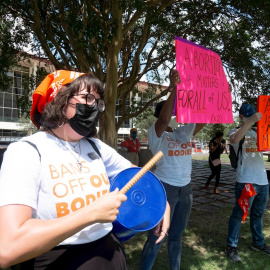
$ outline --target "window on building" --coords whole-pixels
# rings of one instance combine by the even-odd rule
[[[8,90],[4,92],[0,92],[0,121],[9,122],[17,122],[21,115],[21,111],[18,107],[18,100],[24,93],[23,84],[24,86],[24,80],[27,80],[29,77],[29,68],[27,67],[22,67],[16,66],[13,72],[8,72],[8,77],[12,80],[13,84],[10,86]]]

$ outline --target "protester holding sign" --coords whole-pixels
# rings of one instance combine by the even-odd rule
[[[242,202],[246,200],[249,201],[250,221],[250,225],[252,236],[252,243],[251,247],[255,250],[264,252],[270,256],[270,249],[265,242],[262,231],[262,220],[266,207],[269,196],[269,186],[264,164],[263,155],[262,153],[257,151],[257,133],[251,129],[251,126],[262,118],[262,113],[258,112],[256,113],[255,108],[250,104],[245,104],[240,107],[239,115],[241,122],[242,122],[240,128],[232,130],[230,133],[230,143],[234,148],[236,154],[238,150],[239,143],[244,136],[244,142],[242,145],[242,152],[238,159],[236,174],[235,194],[236,198],[236,203],[229,220],[227,242],[226,252],[229,258],[235,261],[241,261],[241,258],[238,253],[237,249],[239,237],[239,233],[243,217],[246,213],[242,208]],[[251,192],[246,192],[247,187],[250,190],[254,188],[254,191],[251,196],[245,196]]]
[[[170,263],[170,269],[176,270],[180,270],[181,252],[181,237],[188,223],[193,199],[192,192],[192,188],[190,183],[191,179],[192,159],[191,160],[192,149],[190,140],[205,124],[190,124],[174,129],[168,126],[174,111],[177,83],[181,83],[179,74],[177,70],[172,70],[170,74],[170,82],[171,94],[166,101],[161,101],[156,107],[154,116],[158,118],[155,124],[149,129],[148,138],[149,146],[154,156],[160,149],[164,155],[162,160],[158,161],[154,172],[162,182],[167,194],[167,199],[170,205],[171,211],[171,219],[170,228],[168,232],[168,247]],[[153,265],[161,244],[156,244],[157,237],[150,231],[142,253],[141,264],[141,270],[151,270]]]

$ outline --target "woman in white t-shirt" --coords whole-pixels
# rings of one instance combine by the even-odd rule
[[[154,173],[162,182],[167,194],[167,198],[171,211],[171,218],[170,228],[168,232],[168,250],[170,262],[170,269],[179,270],[181,258],[181,237],[187,225],[189,218],[193,199],[192,194],[192,189],[190,184],[191,178],[192,161],[191,157],[192,151],[190,140],[199,130],[203,128],[204,124],[190,124],[174,129],[172,129],[169,125],[174,109],[177,83],[181,83],[179,74],[177,70],[172,70],[170,76],[170,83],[171,93],[166,102],[162,101],[157,106],[154,116],[158,118],[155,124],[149,129],[148,136],[149,146],[154,156],[160,149],[163,153],[163,158],[158,161]],[[148,237],[143,250],[141,262],[141,270],[151,270],[159,249],[162,243],[156,244],[157,235],[156,237],[151,230],[149,232]]]
[[[110,192],[109,178],[114,176],[123,170],[132,166],[130,162],[118,154],[115,150],[94,137],[99,116],[105,109],[103,84],[96,78],[87,74],[61,70],[48,75],[33,94],[33,104],[31,112],[31,120],[38,128],[42,127],[42,130],[15,143],[10,144],[5,154],[1,169],[0,184],[0,269],[20,263],[21,270],[42,269],[72,270],[77,269],[108,269],[123,270],[127,268],[124,252],[121,244],[112,232],[112,223],[117,217],[121,203],[128,198],[117,190]],[[160,235],[161,240],[165,235]]]
[[[61,70],[48,75],[34,93],[31,119],[35,125],[43,130],[10,145],[5,153],[1,169],[0,188],[0,267],[4,268],[21,262],[21,269],[89,269],[89,264],[96,269],[104,267],[110,269],[127,269],[123,249],[117,238],[111,233],[112,223],[116,218],[122,202],[126,200],[126,196],[116,191],[110,193],[109,177],[131,166],[130,162],[123,158],[115,151],[98,139],[91,139],[91,143],[84,137],[93,137],[96,132],[96,126],[99,116],[105,109],[103,84],[96,78],[87,74]],[[98,154],[92,145],[93,141],[100,153]]]

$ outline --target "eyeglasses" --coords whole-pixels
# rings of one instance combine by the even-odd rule
[[[85,99],[85,104],[90,105],[90,106],[97,105],[98,108],[100,112],[104,112],[105,108],[105,104],[104,100],[99,99],[95,99],[97,98],[93,95],[91,94],[78,94],[76,95],[72,95],[72,97],[79,96],[81,96],[81,98]]]

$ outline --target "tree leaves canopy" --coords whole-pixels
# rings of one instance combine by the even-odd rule
[[[25,44],[29,36],[23,32],[22,35],[22,30],[20,26],[16,22],[16,17],[15,19],[11,17],[7,16],[5,12],[0,15],[0,72],[1,90],[6,91],[9,87],[11,83],[12,83],[8,77],[7,73],[9,72],[11,67],[18,63],[19,55],[19,51],[21,47]],[[12,31],[14,31],[18,34],[13,35]],[[2,11],[6,10],[4,8]]]
[[[124,121],[132,117],[136,117],[167,92],[163,90],[159,96],[152,89],[152,98],[143,106],[138,106],[132,110],[128,110],[126,104],[137,83],[147,75],[147,80],[162,84],[168,73],[168,68],[172,68],[175,64],[174,36],[183,37],[217,52],[220,56],[227,73],[229,80],[233,87],[234,102],[238,104],[241,100],[254,102],[259,94],[268,94],[270,81],[269,70],[269,58],[270,0],[220,0],[216,1],[208,0],[179,1],[175,0],[118,0],[96,0],[92,1],[86,0],[23,0],[19,1],[3,0],[3,4],[7,11],[3,11],[16,18],[21,17],[26,31],[34,34],[33,50],[42,48],[44,56],[48,57],[56,69],[69,69],[76,68],[83,72],[90,72],[106,83],[106,111],[102,118],[106,124],[101,127],[101,139],[113,146],[116,141],[116,132]],[[114,119],[116,110],[122,110],[122,115],[116,124]]]

